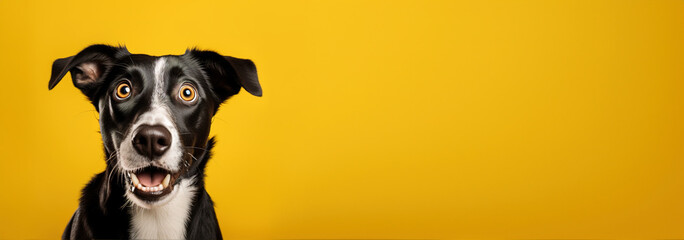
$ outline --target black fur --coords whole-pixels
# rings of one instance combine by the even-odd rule
[[[71,57],[58,59],[53,63],[52,74],[49,84],[49,89],[53,89],[67,73],[71,72],[73,82],[88,98],[100,114],[101,131],[107,166],[104,172],[95,175],[82,191],[79,207],[72,217],[63,234],[62,239],[130,239],[131,216],[127,208],[133,207],[124,194],[128,191],[127,179],[117,167],[119,153],[113,149],[118,149],[124,136],[135,129],[130,129],[140,114],[148,110],[152,95],[150,71],[153,72],[153,64],[159,57],[137,54],[131,54],[123,47],[115,47],[104,45],[93,45]],[[187,179],[194,177],[197,191],[193,198],[189,216],[186,222],[186,239],[222,239],[221,234],[211,199],[204,187],[204,169],[211,155],[214,140],[208,137],[212,118],[222,103],[243,88],[255,96],[262,96],[261,88],[257,78],[255,65],[249,60],[223,56],[213,52],[193,49],[180,56],[165,56],[170,62],[167,77],[169,103],[164,103],[173,113],[173,121],[178,129],[181,143],[184,149],[181,161],[185,166],[178,173],[177,179]],[[178,86],[189,82],[195,86],[200,99],[194,104],[185,104],[181,101],[173,102]],[[129,81],[132,86],[131,98],[124,101],[114,99],[112,92],[116,85],[122,82],[121,78]]]

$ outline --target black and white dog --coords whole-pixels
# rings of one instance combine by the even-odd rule
[[[100,130],[106,156],[106,170],[92,178],[83,190],[79,206],[64,231],[63,239],[222,239],[212,201],[204,186],[204,172],[214,141],[209,136],[211,122],[221,103],[244,88],[247,92],[260,97],[262,93],[254,63],[250,60],[223,56],[211,51],[189,50],[182,55],[153,56],[129,53],[126,48],[103,45],[93,45],[70,57],[58,59],[53,63],[49,89],[54,88],[67,73],[71,72],[73,84],[87,96],[99,113]]]

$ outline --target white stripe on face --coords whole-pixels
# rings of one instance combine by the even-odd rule
[[[153,96],[152,100],[153,104],[161,104],[161,100],[165,98],[164,90],[166,86],[164,79],[164,71],[166,67],[166,57],[161,57],[155,62],[154,73],[154,83],[155,83]]]
[[[141,115],[132,126],[128,134],[121,143],[119,158],[119,162],[124,171],[128,171],[148,166],[150,160],[145,157],[138,154],[133,146],[132,141],[141,125],[161,125],[167,128],[172,136],[171,146],[167,152],[158,159],[152,162],[152,165],[164,168],[171,171],[179,171],[183,155],[183,148],[180,142],[178,131],[172,119],[171,112],[167,105],[168,99],[165,92],[166,86],[165,76],[166,62],[165,57],[160,57],[155,63],[152,99],[149,110]]]

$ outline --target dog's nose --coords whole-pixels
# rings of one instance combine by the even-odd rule
[[[151,159],[155,157],[163,155],[165,151],[170,147],[172,138],[170,133],[164,126],[158,125],[141,125],[136,135],[133,139],[133,145],[137,152],[142,155],[147,156]]]

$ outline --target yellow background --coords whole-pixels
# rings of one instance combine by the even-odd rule
[[[67,78],[52,91],[46,90],[53,59],[73,55],[93,43],[126,44],[132,53],[182,54],[186,47],[196,46],[256,61],[265,96],[259,99],[243,92],[225,104],[214,120],[212,132],[219,141],[208,167],[207,189],[213,198],[224,237],[231,239],[458,238],[540,239],[544,238],[684,238],[684,1],[143,1],[4,1],[0,1],[0,154],[0,238],[58,238],[76,207],[81,187],[104,166],[96,111]]]

